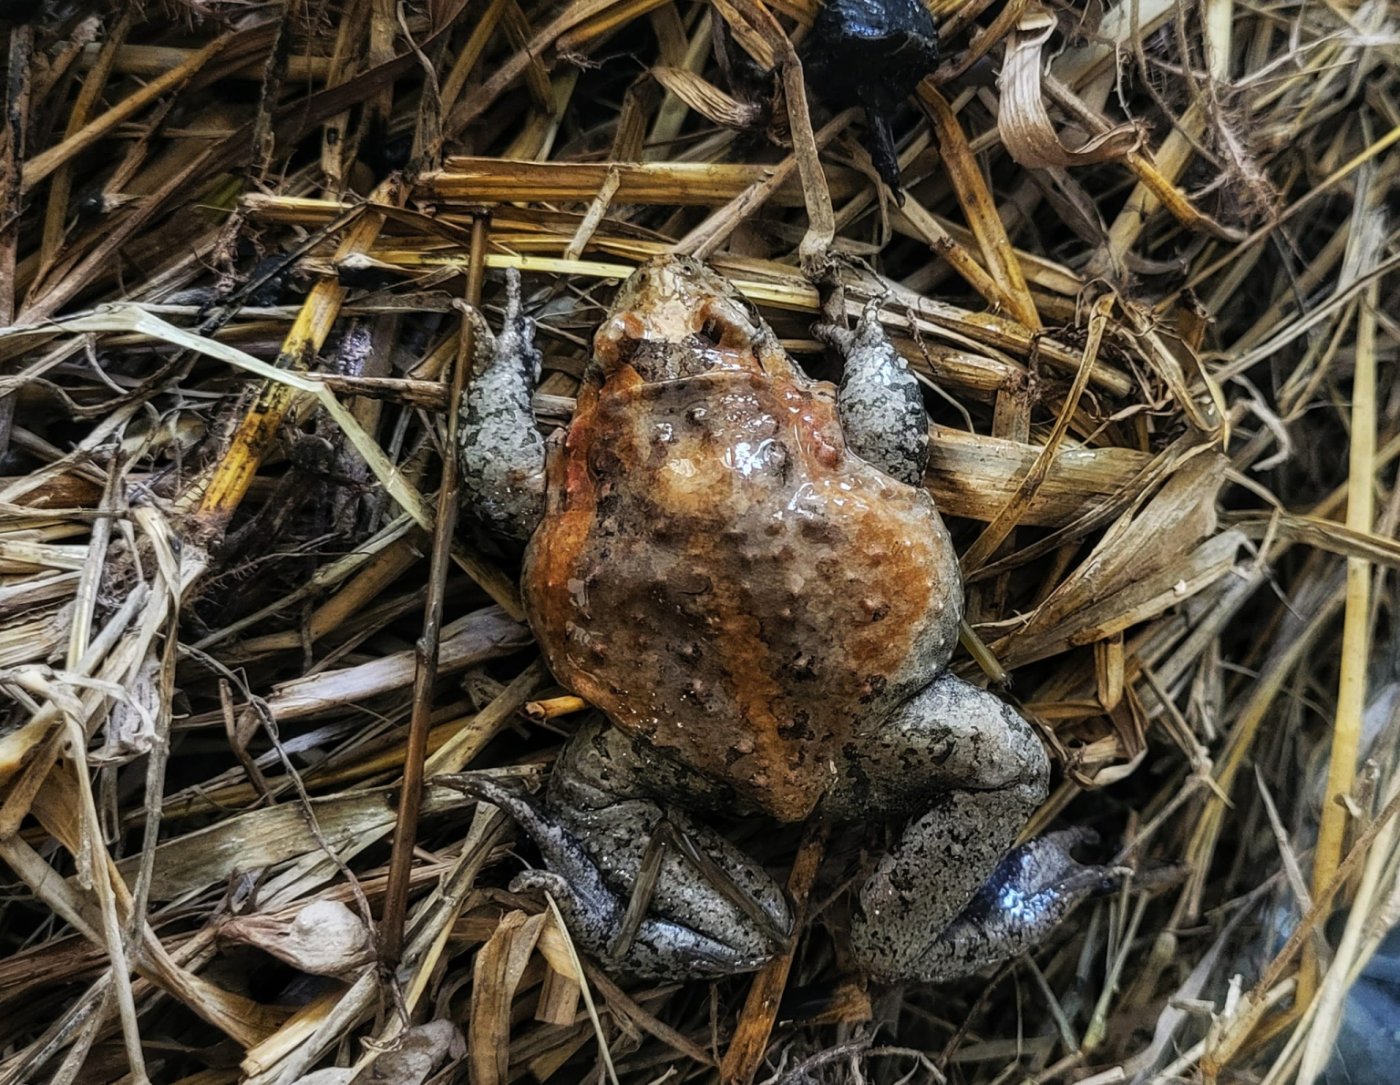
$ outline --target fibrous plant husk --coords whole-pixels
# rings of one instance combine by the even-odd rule
[[[1294,1082],[1322,1080],[1355,983],[1396,919],[1395,543],[1397,424],[1395,265],[1398,22],[1387,4],[937,2],[943,59],[893,118],[903,190],[882,187],[867,152],[866,118],[803,84],[801,58],[817,0],[502,0],[100,3],[0,4],[5,104],[0,144],[0,1082],[582,1081]],[[546,358],[534,405],[546,431],[564,424],[611,290],[644,258],[677,250],[707,259],[751,299],[810,373],[839,374],[810,331],[832,282],[849,318],[872,306],[925,386],[934,431],[927,485],[954,531],[967,583],[969,625],[953,668],[1020,703],[1053,752],[1057,787],[1028,830],[1091,825],[1123,878],[1029,955],[966,982],[878,987],[859,976],[841,942],[844,902],[883,829],[724,827],[787,882],[804,922],[794,947],[760,974],[710,983],[637,983],[578,956],[551,903],[504,889],[529,852],[507,820],[449,785],[465,769],[536,787],[587,705],[553,683],[522,620],[516,550],[453,518],[450,409],[471,344],[469,305],[498,320],[503,268],[520,269]],[[399,807],[422,786],[416,825]]]

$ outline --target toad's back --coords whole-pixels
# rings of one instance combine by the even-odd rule
[[[845,450],[831,386],[753,372],[717,371],[660,383],[645,382],[625,366],[599,387],[585,386],[567,440],[550,461],[549,508],[527,551],[524,587],[529,618],[555,676],[624,727],[712,778],[729,781],[744,799],[784,821],[808,815],[833,777],[835,754],[861,722],[880,719],[945,663],[956,636],[962,594],[950,541],[927,493],[892,479]]]

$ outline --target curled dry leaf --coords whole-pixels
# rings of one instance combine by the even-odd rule
[[[511,1026],[511,1007],[547,920],[547,913],[528,914],[515,910],[503,917],[495,932],[476,956],[469,1023],[469,1054],[472,1081],[477,1085],[494,1085],[507,1082]]]
[[[1241,531],[1218,531],[1216,510],[1217,495],[1226,478],[1226,459],[1209,452],[1186,462],[1168,479],[1159,492],[1123,514],[1084,561],[1066,577],[1019,629],[991,645],[1005,666],[1018,666],[1078,647],[1090,645],[1163,613],[1229,572],[1246,541]]]
[[[652,74],[658,82],[693,110],[719,126],[741,130],[753,129],[762,123],[764,110],[759,104],[741,102],[694,72],[681,68],[659,66],[652,69]]]
[[[301,908],[291,920],[269,915],[253,915],[233,918],[221,926],[220,935],[223,940],[253,945],[305,972],[320,975],[342,975],[366,965],[374,956],[372,939],[364,922],[341,902],[318,899]]]
[[[1138,146],[1140,138],[1136,128],[1129,124],[1119,125],[1092,138],[1075,150],[1065,147],[1056,133],[1043,103],[1041,81],[1041,61],[1043,48],[1055,29],[1055,18],[1044,9],[1033,9],[1024,14],[1008,38],[1000,80],[1001,97],[998,118],[998,130],[1004,146],[1015,161],[1025,168],[1063,167],[1092,164],[1123,157]]]

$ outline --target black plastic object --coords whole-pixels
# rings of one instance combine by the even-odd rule
[[[8,22],[21,24],[36,20],[48,14],[49,5],[43,0],[0,0],[0,22]]]
[[[937,27],[930,13],[919,0],[826,0],[819,11],[805,50],[804,67],[812,90],[832,105],[865,107],[870,133],[868,146],[876,169],[893,191],[899,192],[899,172],[890,118],[921,80],[933,70],[938,58]]]

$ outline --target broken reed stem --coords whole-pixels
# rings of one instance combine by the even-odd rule
[[[1366,672],[1369,664],[1370,562],[1360,557],[1348,557],[1346,571],[1346,594],[1337,708],[1332,735],[1329,768],[1313,865],[1312,888],[1315,897],[1333,879],[1339,863],[1350,817],[1346,801],[1352,792],[1366,702]],[[1376,367],[1378,286],[1372,282],[1357,316],[1355,370],[1353,379],[1346,525],[1354,530],[1370,532],[1374,521],[1374,485],[1376,446]],[[1297,1005],[1306,1006],[1316,992],[1319,964],[1312,942],[1306,944],[1300,971]]]
[[[799,245],[800,260],[805,268],[826,259],[835,233],[835,224],[830,192],[819,159],[819,147],[813,132],[801,62],[785,35],[783,39],[788,54],[783,65],[782,81],[788,110],[793,152],[802,182],[808,217],[808,227]]]
[[[825,854],[826,831],[814,822],[806,831],[790,872],[787,887],[789,898],[794,904],[792,942],[755,975],[733,1036],[720,1068],[721,1085],[748,1085],[753,1079],[760,1065],[775,1023],[792,964],[797,938],[804,924],[810,894]]]
[[[229,522],[248,490],[265,456],[273,449],[282,425],[297,400],[297,391],[285,382],[267,380],[245,415],[229,447],[211,477],[199,504],[199,513],[221,527]],[[307,371],[333,328],[348,289],[332,275],[320,279],[311,288],[283,342],[275,364],[280,368],[300,373]],[[399,184],[389,180],[371,195],[366,209],[346,231],[336,253],[337,261],[369,247],[379,234],[385,219],[384,211],[374,209],[374,204],[398,203]]]
[[[450,406],[460,402],[475,345],[475,323],[463,316],[460,326],[460,346],[452,375],[445,446],[443,453],[423,628],[415,647],[414,697],[405,758],[403,782],[393,840],[388,879],[380,925],[380,958],[389,971],[397,967],[402,953],[407,905],[431,719],[446,582],[452,564],[451,549],[456,526],[458,501],[456,455],[459,413]],[[475,309],[480,306],[485,267],[488,221],[484,213],[473,220],[465,301]]]
[[[139,942],[139,934],[129,949],[119,917],[111,880],[113,872],[103,839],[101,822],[92,790],[86,751],[87,737],[76,716],[68,715],[65,720],[69,752],[79,800],[80,846],[87,854],[74,855],[81,883],[85,871],[98,906],[100,943],[107,951],[113,978],[119,1019],[131,1077],[137,1085],[151,1085],[145,1064],[131,980],[131,951]]]
[[[9,34],[7,69],[9,85],[4,96],[5,114],[0,131],[0,221],[0,327],[12,324],[17,307],[15,277],[21,222],[21,175],[26,147],[25,135],[28,127],[33,63],[33,31],[28,25],[13,26]],[[13,411],[13,396],[0,401],[0,411]]]

